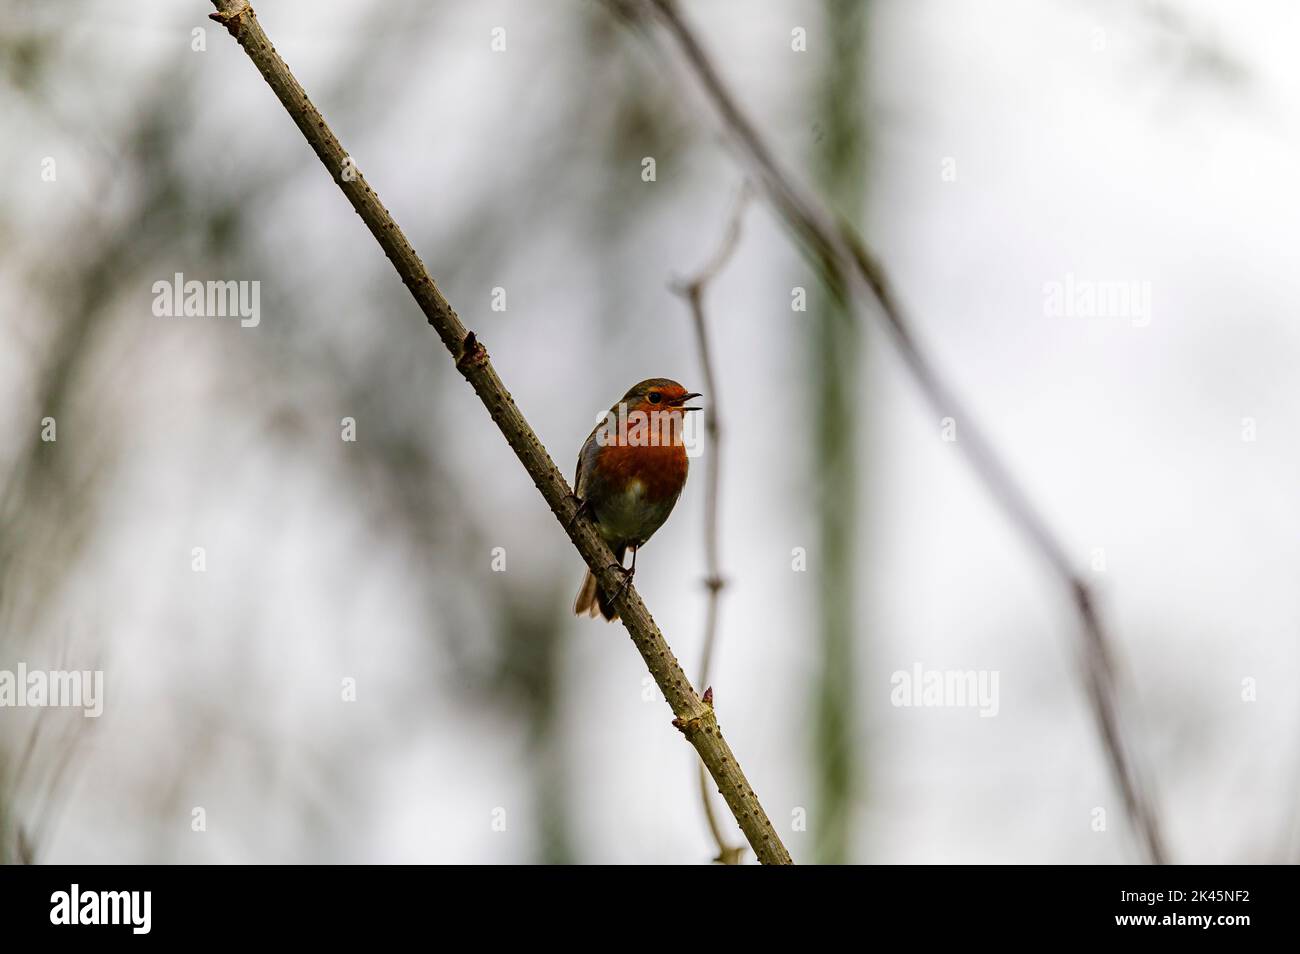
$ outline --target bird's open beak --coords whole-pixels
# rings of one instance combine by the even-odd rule
[[[691,392],[683,395],[673,402],[674,406],[686,411],[696,410],[700,410],[700,407],[688,407],[684,406],[686,401],[703,396],[697,392]]]

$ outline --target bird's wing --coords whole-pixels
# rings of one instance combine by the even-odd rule
[[[597,423],[584,443],[579,455],[575,471],[574,488],[576,496],[580,499],[585,499],[584,492],[586,488],[586,478],[595,462],[596,452],[599,446],[596,439],[597,433],[604,421]]]

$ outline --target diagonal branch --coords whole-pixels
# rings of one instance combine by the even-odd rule
[[[722,734],[712,707],[697,695],[634,587],[620,588],[624,578],[613,555],[588,517],[576,517],[577,502],[563,476],[500,380],[482,344],[465,328],[405,236],[272,45],[247,0],[211,0],[218,12],[211,17],[224,25],[247,54],[392,263],[414,299],[455,360],[456,367],[467,380],[606,593],[618,594],[613,602],[651,674],[675,715],[674,723],[695,748],[760,861],[775,864],[790,864],[790,857]]]
[[[854,230],[836,219],[815,196],[809,194],[786,172],[736,101],[673,0],[608,0],[615,12],[629,20],[646,11],[662,25],[675,42],[687,66],[756,175],[761,188],[835,292],[846,301],[858,300],[880,313],[906,365],[928,402],[939,414],[962,420],[963,436],[958,445],[1008,520],[1066,588],[1080,620],[1079,652],[1084,668],[1084,680],[1096,724],[1130,820],[1143,843],[1149,862],[1160,864],[1167,860],[1153,799],[1141,781],[1120,718],[1120,693],[1110,638],[1098,615],[1093,594],[1076,570],[1067,552],[971,415],[919,346],[911,324],[890,287],[883,267],[868,251]]]
[[[742,185],[721,243],[708,263],[692,278],[674,286],[674,290],[686,299],[691,311],[708,402],[704,412],[704,424],[709,450],[706,478],[704,532],[708,597],[702,655],[698,679],[701,686],[708,687],[711,664],[717,637],[720,596],[725,583],[720,564],[719,504],[722,437],[721,416],[721,397],[715,375],[709,331],[703,304],[705,289],[729,261],[738,243],[743,216],[752,193],[748,182]],[[719,850],[716,860],[724,864],[740,864],[744,847],[730,844],[724,835],[714,809],[707,779],[702,765],[699,770],[700,793],[707,823]]]

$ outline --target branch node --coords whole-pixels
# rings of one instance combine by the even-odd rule
[[[208,15],[209,19],[215,21],[224,26],[235,40],[239,40],[241,34],[243,18],[246,14],[256,16],[248,0],[243,0],[243,7],[230,12],[217,11]]]
[[[689,738],[702,732],[712,732],[711,726],[716,725],[716,718],[713,712],[710,694],[710,700],[705,709],[698,714],[688,719],[673,718],[672,725]],[[707,693],[711,693],[711,688]]]
[[[480,366],[486,362],[488,356],[485,348],[477,339],[475,332],[469,330],[463,342],[461,354],[456,361],[456,367],[464,373],[467,368]]]

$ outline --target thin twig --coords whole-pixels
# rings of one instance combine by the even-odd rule
[[[760,861],[775,864],[793,863],[722,734],[712,706],[697,695],[634,587],[622,587],[624,573],[589,517],[574,519],[579,505],[564,477],[502,383],[476,335],[465,328],[401,230],[272,45],[247,0],[211,0],[218,11],[214,18],[225,26],[247,54],[392,263],[410,293],[455,360],[456,367],[467,380],[606,593],[614,596],[613,602],[636,647],[675,716],[674,723],[696,749]]]
[[[704,542],[706,565],[707,608],[698,684],[707,687],[717,637],[720,596],[725,583],[720,560],[719,504],[722,432],[721,421],[721,397],[713,364],[709,333],[703,302],[706,288],[728,262],[739,241],[743,216],[753,192],[747,181],[740,189],[723,239],[709,262],[692,279],[674,284],[673,290],[686,299],[691,309],[706,396],[704,422],[708,448],[705,497]],[[699,788],[707,823],[718,847],[717,861],[723,864],[739,864],[743,857],[744,846],[731,844],[725,836],[713,807],[708,778],[701,764],[699,768]]]
[[[817,198],[795,183],[739,106],[694,33],[680,15],[673,0],[642,0],[638,7],[629,0],[609,0],[624,19],[637,10],[649,10],[673,37],[686,63],[754,171],[768,199],[801,242],[833,291],[847,302],[856,298],[879,311],[908,369],[935,412],[962,421],[962,437],[958,445],[1004,514],[1065,586],[1080,620],[1080,654],[1083,661],[1085,688],[1092,705],[1095,722],[1128,815],[1151,863],[1163,864],[1167,859],[1154,801],[1141,780],[1120,719],[1119,690],[1110,639],[1096,611],[1094,597],[1061,544],[970,414],[919,346],[911,324],[889,286],[883,266],[869,253],[856,231],[832,215]]]

